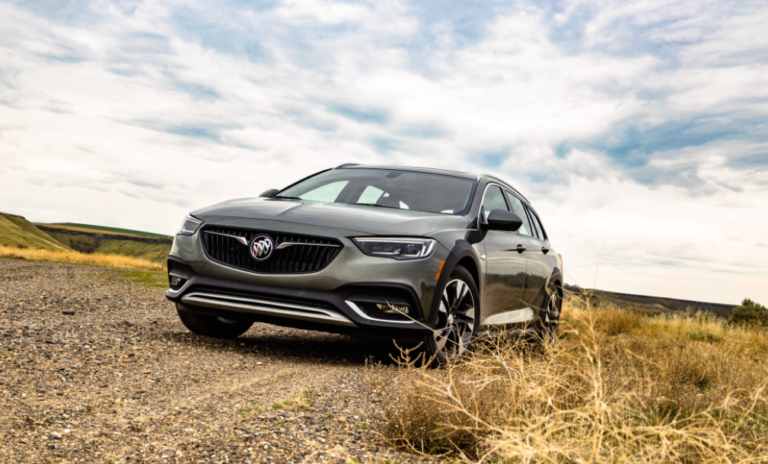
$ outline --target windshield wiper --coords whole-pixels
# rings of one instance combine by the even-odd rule
[[[289,199],[297,200],[301,200],[301,198],[300,197],[286,196],[278,196],[276,195],[269,198]]]
[[[382,205],[374,203],[351,203],[354,205],[370,206],[382,208],[395,209],[399,209],[397,210],[404,209],[398,207]]]

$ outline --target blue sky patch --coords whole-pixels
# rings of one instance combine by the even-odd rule
[[[385,110],[369,107],[357,107],[348,105],[336,104],[330,104],[326,108],[332,112],[343,116],[354,121],[362,123],[383,125],[389,121],[389,116]]]

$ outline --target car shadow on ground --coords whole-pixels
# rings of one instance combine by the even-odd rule
[[[351,365],[365,366],[370,363],[387,365],[396,363],[392,358],[398,358],[400,352],[392,341],[362,339],[349,336],[297,329],[285,329],[263,324],[257,330],[252,329],[245,334],[235,339],[219,339],[186,332],[165,332],[167,336],[178,343],[200,348],[231,352],[244,356],[252,356],[256,358],[270,357],[302,364]]]

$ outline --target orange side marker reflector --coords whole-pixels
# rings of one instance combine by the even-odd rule
[[[440,264],[437,272],[435,277],[435,281],[438,281],[440,277],[441,273],[445,263],[445,260],[442,260]]]

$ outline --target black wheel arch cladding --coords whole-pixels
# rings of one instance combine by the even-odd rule
[[[482,284],[482,268],[478,262],[476,253],[471,244],[466,240],[457,240],[454,246],[446,258],[436,286],[428,318],[431,323],[435,323],[437,320],[439,306],[445,287],[449,281],[454,270],[464,259],[470,259],[476,268],[479,279],[475,283],[478,293],[478,298],[477,307],[479,308],[481,304],[480,299]],[[471,270],[467,270],[472,274]]]

